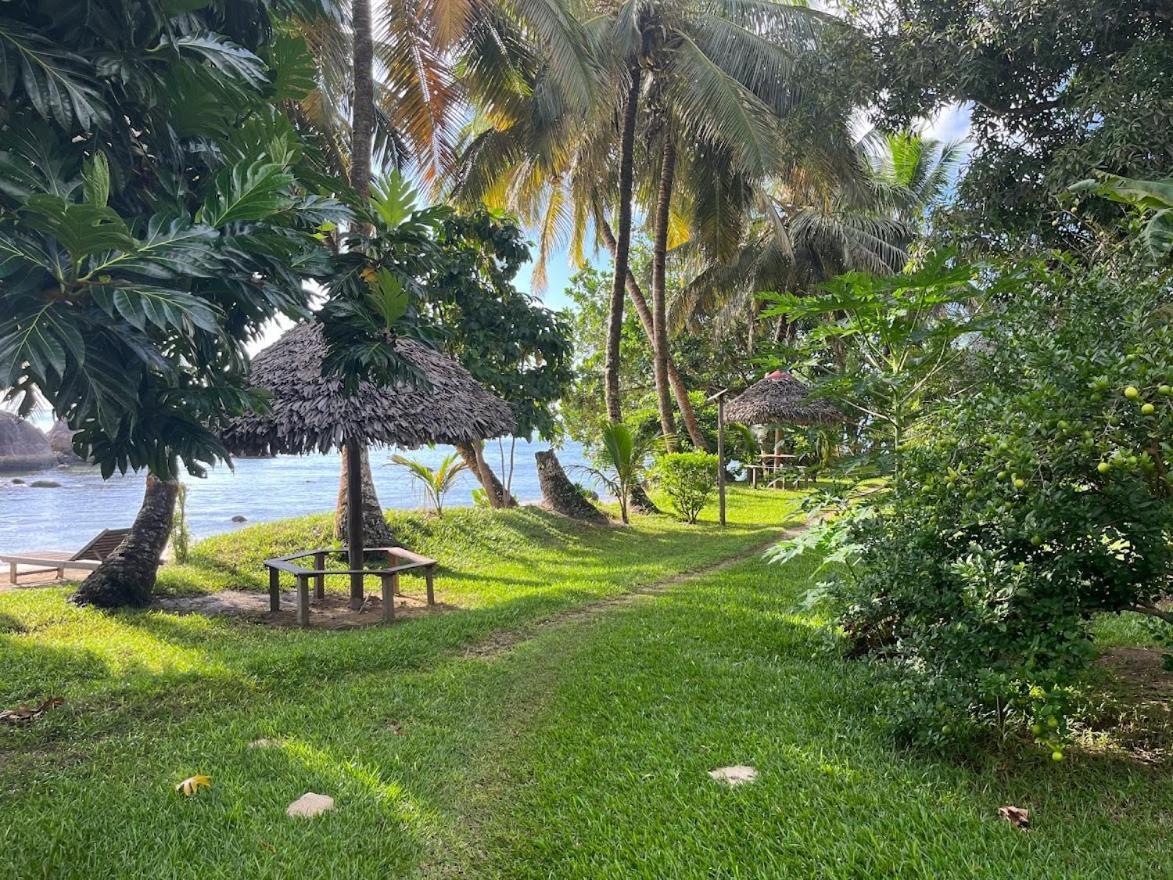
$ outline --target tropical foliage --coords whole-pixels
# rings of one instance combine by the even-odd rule
[[[467,468],[456,453],[448,454],[435,469],[421,462],[398,453],[391,456],[391,462],[402,468],[421,486],[430,509],[438,516],[442,516],[444,498],[453,487],[457,478]]]

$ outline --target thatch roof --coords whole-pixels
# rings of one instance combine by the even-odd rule
[[[343,396],[340,380],[321,376],[325,344],[319,324],[297,325],[254,358],[249,383],[270,393],[270,412],[249,414],[234,420],[222,436],[230,450],[243,455],[294,454],[338,448],[351,436],[366,443],[413,448],[428,443],[468,442],[507,434],[515,428],[510,406],[477,383],[464,367],[449,357],[408,338],[395,342],[399,353],[414,364],[427,378],[431,387],[400,384],[382,387],[363,382],[351,397]]]
[[[792,424],[803,425],[828,424],[843,421],[843,416],[827,401],[809,399],[807,386],[787,371],[773,371],[725,406],[725,416],[727,420],[750,425]]]

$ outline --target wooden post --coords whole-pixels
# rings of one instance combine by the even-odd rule
[[[425,568],[426,593],[427,597],[427,604],[431,606],[435,605],[434,586],[434,566],[429,566]]]
[[[718,409],[717,428],[717,446],[718,468],[717,478],[719,499],[719,524],[722,526],[726,525],[726,465],[724,443],[724,397],[728,391],[726,387],[708,399],[708,403],[716,399]]]
[[[320,603],[324,602],[325,598],[325,574],[319,574],[315,576],[315,600]],[[322,571],[325,567],[325,553],[316,553],[314,556],[315,570]]]
[[[297,574],[297,590],[298,594],[297,603],[297,618],[299,626],[305,627],[309,627],[309,575],[305,574]]]
[[[398,573],[394,572],[381,575],[381,581],[383,612],[383,620],[388,623],[393,622],[395,614],[394,604],[398,586]]]
[[[271,567],[269,571],[269,586],[270,612],[276,612],[280,610],[280,575],[279,570],[275,567]]]
[[[364,597],[363,576],[361,572],[364,563],[363,552],[362,466],[361,468],[362,445],[358,440],[348,438],[345,442],[348,463],[347,472],[347,520],[348,566],[351,571],[350,580],[350,607],[355,610],[361,609]]]

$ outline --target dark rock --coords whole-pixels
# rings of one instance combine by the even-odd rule
[[[52,480],[35,480],[28,484],[31,488],[59,488],[63,484]]]
[[[38,470],[50,467],[56,463],[56,458],[44,433],[30,423],[11,414],[0,412],[0,471],[21,471]]]
[[[74,451],[72,441],[74,433],[63,420],[57,420],[46,436],[53,452],[56,456],[59,463],[64,464],[75,464],[84,461]]]
[[[15,478],[10,481],[14,485],[23,485],[27,482],[23,479],[19,478]]]
[[[234,515],[231,519],[232,522],[237,523],[242,523],[247,521],[246,517],[242,515]]]

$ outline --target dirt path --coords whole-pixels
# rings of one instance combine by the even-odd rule
[[[595,619],[617,608],[626,606],[638,601],[661,594],[679,585],[723,571],[752,556],[760,554],[781,540],[793,538],[808,528],[809,524],[783,529],[764,542],[729,558],[692,571],[680,573],[656,582],[637,587],[617,595],[574,607],[513,629],[498,630],[466,648],[461,655],[466,658],[490,658],[509,652],[519,645],[536,637],[544,631],[556,627],[581,623]]]

